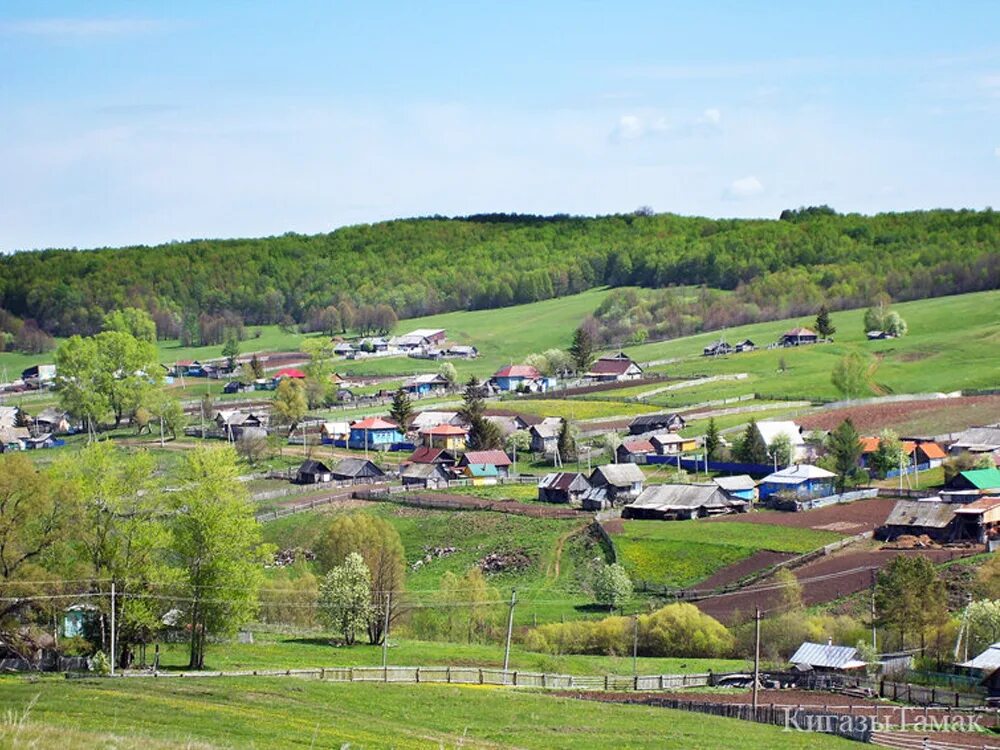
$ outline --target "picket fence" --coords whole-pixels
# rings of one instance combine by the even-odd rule
[[[334,682],[373,682],[407,684],[433,683],[444,684],[484,685],[564,690],[627,691],[656,691],[709,686],[712,677],[709,673],[638,675],[574,675],[460,666],[433,666],[411,667],[389,666],[385,667],[338,667],[274,670],[167,672],[149,670],[119,672],[115,678],[145,678],[166,679],[173,678],[270,677],[290,676],[319,679]]]

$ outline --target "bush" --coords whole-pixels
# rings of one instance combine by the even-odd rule
[[[676,603],[664,607],[650,614],[638,616],[638,646],[640,655],[655,657],[714,658],[727,656],[732,652],[735,642],[733,635],[718,621],[687,603]],[[604,655],[626,655],[631,653],[633,644],[633,618],[614,616],[595,621],[579,621],[561,624],[547,624],[532,629],[524,636],[523,643],[528,650],[559,654],[566,653]]]

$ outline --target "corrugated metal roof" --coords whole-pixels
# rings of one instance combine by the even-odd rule
[[[1000,469],[994,468],[969,470],[961,472],[961,476],[974,486],[977,489],[984,490],[1000,488]]]
[[[645,481],[645,475],[637,465],[630,463],[625,464],[610,464],[599,467],[595,469],[591,476],[591,482],[593,485],[595,477],[600,476],[604,479],[603,483],[620,487],[628,486],[634,483]]]
[[[510,458],[503,451],[494,449],[495,450],[473,451],[469,451],[464,454],[463,464],[488,464],[496,466],[508,466],[512,463]]]
[[[728,491],[741,491],[752,490],[756,487],[756,483],[750,475],[740,475],[724,477],[716,477],[713,481],[722,489]]]
[[[590,484],[582,474],[574,472],[557,472],[545,475],[539,482],[537,486],[541,489],[554,489],[564,491],[583,491],[589,488]]]
[[[971,660],[960,664],[960,666],[987,672],[991,672],[996,669],[1000,668],[1000,642],[993,644],[984,651]]]
[[[885,526],[906,526],[936,528],[945,528],[954,518],[956,511],[960,506],[953,503],[944,503],[938,500],[901,500],[896,503],[885,522]]]
[[[803,446],[805,442],[801,434],[800,428],[795,422],[786,420],[782,421],[778,420],[763,420],[756,423],[758,432],[766,445],[771,446],[775,439],[782,435],[787,435],[792,446]]]
[[[687,510],[704,507],[709,508],[729,508],[734,505],[716,485],[698,485],[670,484],[647,487],[629,507],[663,511],[680,510]]]
[[[816,667],[834,669],[854,669],[866,666],[865,662],[858,658],[858,653],[855,647],[804,642],[790,659],[791,664],[802,664]]]
[[[766,483],[787,484],[797,484],[812,479],[826,479],[836,477],[834,473],[813,465],[805,464],[797,464],[786,468],[765,477],[762,481]]]
[[[540,372],[535,367],[528,365],[511,365],[502,368],[494,374],[493,378],[521,378],[536,379],[541,377]]]

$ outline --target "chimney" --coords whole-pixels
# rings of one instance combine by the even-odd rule
[[[833,645],[832,641],[832,637],[831,637],[829,638],[828,639],[828,646],[832,646]]]

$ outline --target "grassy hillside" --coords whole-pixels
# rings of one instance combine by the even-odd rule
[[[509,690],[431,685],[337,684],[288,678],[248,679],[85,681],[47,680],[35,683],[15,678],[0,678],[0,700],[11,715],[0,727],[0,744],[10,747],[55,746],[73,748],[101,746],[121,748],[179,747],[349,747],[440,748],[444,747],[621,748],[626,727],[629,747],[662,750],[708,748],[847,748],[851,743],[821,735],[783,732],[780,728],[648,707],[604,704]],[[29,717],[19,726],[16,717],[26,710]]]
[[[903,339],[867,342],[863,329],[863,309],[834,313],[831,318],[836,328],[835,343],[748,353],[709,359],[698,356],[704,346],[720,337],[719,331],[627,349],[630,355],[642,361],[683,358],[653,369],[681,376],[710,375],[745,372],[752,376],[748,380],[704,386],[705,391],[724,396],[752,392],[789,398],[836,398],[837,394],[830,381],[830,373],[837,360],[850,350],[864,352],[880,361],[874,380],[887,393],[929,392],[1000,386],[1000,373],[996,365],[996,347],[1000,340],[1000,292],[992,291],[897,304],[893,306],[909,323],[909,332]],[[734,342],[749,337],[762,347],[776,340],[784,330],[797,325],[813,326],[813,317],[738,327],[725,331],[726,340]],[[683,399],[693,394],[682,391],[663,397]],[[785,371],[779,369],[783,360]]]
[[[719,569],[744,559],[761,550],[796,553],[807,552],[842,538],[838,534],[813,530],[735,522],[706,524],[698,521],[684,521],[672,522],[627,520],[623,522],[623,529],[614,533],[613,539],[620,561],[634,579],[670,586],[687,587],[707,578]]]
[[[432,600],[446,571],[461,575],[489,553],[523,556],[527,564],[520,568],[490,576],[490,583],[499,590],[505,599],[515,587],[522,603],[517,609],[517,622],[547,621],[578,616],[593,600],[584,590],[589,560],[604,554],[594,540],[582,533],[588,519],[574,520],[538,519],[492,512],[424,510],[386,503],[371,503],[362,509],[386,519],[400,533],[409,566],[406,586],[417,598]],[[326,525],[329,516],[309,513],[293,516],[265,525],[265,539],[282,547],[311,547]],[[454,553],[437,558],[415,570],[411,566],[434,547],[455,547]]]

